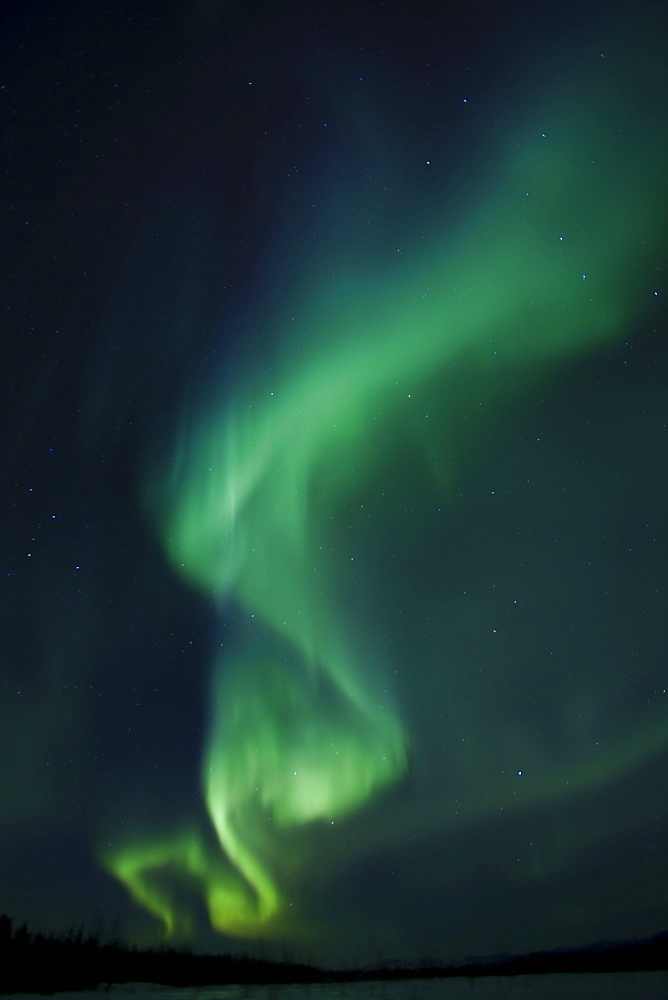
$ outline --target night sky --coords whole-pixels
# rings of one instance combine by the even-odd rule
[[[81,925],[143,944],[162,941],[345,963],[514,952],[649,935],[668,928],[668,665],[666,659],[666,50],[668,19],[664,3],[286,1],[21,3],[3,7],[0,105],[2,109],[2,640],[0,660],[0,910],[45,931]]]

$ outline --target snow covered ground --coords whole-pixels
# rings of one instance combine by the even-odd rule
[[[423,1000],[515,1000],[635,1000],[661,1000],[668,995],[668,972],[630,972],[609,974],[568,974],[532,976],[466,978],[302,985],[243,985],[179,989],[149,984],[136,983],[84,992],[57,994],[55,1000],[101,1000],[106,995],[112,1000]],[[45,1000],[42,996],[31,994],[16,994],[13,1000]]]

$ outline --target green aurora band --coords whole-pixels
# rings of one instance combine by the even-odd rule
[[[575,84],[545,98],[502,142],[498,161],[475,189],[488,191],[482,203],[473,191],[456,233],[445,215],[420,250],[381,274],[337,277],[324,264],[294,324],[277,323],[274,352],[252,361],[242,390],[222,386],[218,403],[184,415],[170,469],[147,482],[145,502],[174,570],[195,587],[240,610],[238,635],[218,651],[212,668],[210,728],[201,773],[210,824],[159,837],[146,831],[101,853],[104,866],[124,883],[135,900],[163,922],[167,934],[185,938],[194,929],[184,893],[202,898],[216,931],[238,937],[304,937],[298,912],[300,878],[326,849],[326,829],[398,784],[409,767],[412,733],[397,704],[391,646],[380,638],[383,582],[347,538],[348,523],[378,483],[401,480],[401,493],[409,495],[413,477],[425,478],[440,497],[456,489],[458,470],[489,420],[551,374],[616,341],[641,317],[662,228],[665,149],[659,147],[661,131],[635,125],[635,94],[611,82],[604,61]],[[610,779],[666,744],[666,718],[658,714],[611,754],[554,761],[538,782],[525,781],[516,799],[518,807]],[[443,810],[435,822],[443,828],[489,813],[499,805],[492,793],[483,798],[462,790],[456,817]]]

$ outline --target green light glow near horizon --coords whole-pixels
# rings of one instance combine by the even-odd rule
[[[642,313],[664,214],[657,201],[665,158],[659,133],[649,137],[634,130],[633,98],[597,68],[576,86],[539,104],[499,147],[499,160],[468,195],[470,211],[455,231],[435,211],[419,255],[371,279],[351,274],[332,283],[324,266],[290,328],[279,326],[253,359],[247,384],[235,390],[221,383],[220,398],[183,415],[170,467],[147,482],[145,503],[173,568],[186,582],[239,611],[239,632],[218,649],[212,665],[210,726],[202,765],[202,787],[211,829],[155,838],[145,833],[103,853],[103,863],[172,936],[188,936],[190,925],[177,887],[185,887],[203,901],[216,931],[238,937],[301,935],[298,888],[314,853],[326,851],[323,827],[336,825],[399,785],[409,768],[415,733],[404,713],[394,674],[412,669],[402,646],[383,639],[383,580],[374,577],[374,551],[352,543],[349,528],[384,487],[418,474],[445,498],[456,489],[461,467],[487,425],[551,375],[617,342]],[[527,776],[515,803],[519,807],[601,783],[650,756],[667,738],[663,712],[639,737],[634,732],[609,751],[549,763],[538,780]],[[498,807],[498,795],[461,797],[457,818],[438,811],[436,825],[463,824]],[[507,739],[524,751],[533,737],[518,733]]]

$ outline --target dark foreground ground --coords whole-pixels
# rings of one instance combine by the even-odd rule
[[[59,936],[32,933],[24,926],[14,929],[10,917],[0,916],[0,993],[48,993],[96,988],[100,983],[146,982],[178,987],[217,985],[228,983],[243,984],[339,982],[466,976],[507,976],[552,973],[575,973],[668,970],[668,931],[645,940],[623,943],[602,943],[579,949],[536,953],[523,956],[497,956],[473,959],[455,965],[415,967],[377,966],[360,970],[328,971],[301,964],[271,962],[240,955],[198,955],[166,948],[141,950],[116,942],[103,943],[81,931]]]

